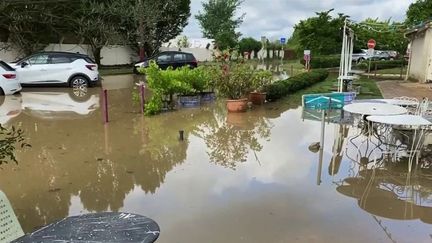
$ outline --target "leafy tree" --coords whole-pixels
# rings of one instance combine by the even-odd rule
[[[254,39],[255,38],[247,37],[249,38],[244,38],[239,41],[239,49],[241,53],[248,52],[249,54],[249,60],[250,58],[250,52],[251,54],[253,50],[256,59],[258,53],[261,49],[262,48],[262,44],[261,42]]]
[[[406,20],[406,24],[411,26],[419,24],[425,21],[430,20],[432,19],[432,0],[417,0],[417,1],[411,4],[408,9],[406,13],[407,18]]]
[[[199,22],[201,26],[203,33],[204,37],[214,39],[217,45],[221,49],[232,48],[236,46],[237,41],[241,34],[238,32],[236,32],[236,28],[238,28],[243,21],[245,14],[235,19],[236,10],[240,7],[242,0],[210,0],[202,3],[203,8],[203,12],[199,12],[195,17]]]
[[[145,52],[147,56],[151,56],[157,52],[163,43],[168,41],[179,35],[187,24],[190,16],[190,0],[160,0],[156,1],[152,0],[143,0],[139,1],[133,0],[121,0],[123,13],[119,23],[120,27],[118,31],[131,47],[135,48],[137,52],[141,44],[144,48]]]
[[[62,21],[60,17],[64,13],[70,11],[70,5],[65,3],[44,2],[40,3],[28,0],[18,1],[19,2],[9,1],[0,1],[0,40],[5,42],[8,41],[20,50],[21,54],[27,55],[42,49],[50,42],[54,40],[58,40],[61,32],[59,27]]]
[[[81,0],[77,11],[72,16],[71,20],[74,19],[73,23],[72,30],[82,41],[90,45],[92,53],[96,63],[99,65],[101,64],[101,51],[103,47],[112,44],[119,44],[120,40],[119,34],[117,34],[117,29],[119,28],[117,20],[121,18],[121,11],[119,11],[119,3],[115,0],[102,1],[88,0]]]
[[[330,14],[334,9],[316,13],[317,16],[303,20],[294,27],[295,29],[293,34],[298,42],[298,46],[297,52],[304,52],[300,49],[310,49],[314,55],[323,55],[339,53],[341,49],[342,40],[341,29],[343,27],[345,19],[349,17],[341,13],[334,19]]]
[[[375,49],[380,50],[394,50],[400,53],[404,53],[406,50],[408,42],[404,36],[405,29],[406,29],[404,24],[396,22],[391,22],[391,20],[381,21],[377,19],[371,19],[369,18],[357,24],[351,26],[355,33],[356,37],[354,47],[355,51],[367,48],[367,41],[370,39],[375,39],[377,43]]]

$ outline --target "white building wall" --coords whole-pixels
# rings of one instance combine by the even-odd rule
[[[135,62],[139,59],[138,55],[130,48],[126,46],[109,46],[103,48],[101,52],[102,57],[101,62],[102,65],[120,65],[131,64]],[[54,51],[77,52],[82,54],[86,54],[92,57],[91,49],[89,45],[67,44],[50,44],[43,50],[48,51]],[[5,60],[3,61],[10,62],[16,60],[20,57],[19,53],[16,49],[10,48],[6,50],[2,50],[0,47],[0,60]],[[4,43],[0,43],[0,46],[5,44]]]
[[[419,34],[412,40],[411,45],[411,55],[410,64],[409,77],[416,80],[420,82],[426,82],[429,63],[432,53],[432,29],[428,29],[428,30]]]

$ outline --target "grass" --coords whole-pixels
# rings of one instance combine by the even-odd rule
[[[337,74],[331,73],[327,79],[322,82],[316,84],[312,86],[297,92],[288,96],[284,101],[296,103],[297,104],[301,103],[301,99],[302,95],[307,94],[326,93],[333,92],[335,87],[337,86]],[[382,95],[377,85],[375,80],[366,78],[367,77],[361,77],[360,79],[355,81],[354,85],[361,85],[361,90],[359,95],[357,95],[357,99],[367,99],[382,98]]]
[[[383,69],[375,71],[378,73],[376,74],[396,74],[400,75],[401,73],[401,67],[396,67],[398,68]],[[406,72],[406,68],[403,68],[402,70],[402,74],[405,74]],[[373,69],[371,72],[375,72]]]

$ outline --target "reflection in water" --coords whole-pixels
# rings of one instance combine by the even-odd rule
[[[333,140],[332,154],[328,170],[330,176],[334,177],[339,173],[343,161],[348,162],[349,173],[339,181],[333,180],[336,185],[336,191],[345,196],[356,199],[358,207],[369,213],[391,242],[397,242],[392,235],[392,229],[386,226],[384,221],[380,218],[395,220],[418,220],[427,224],[432,224],[432,174],[430,162],[420,163],[416,170],[409,172],[408,167],[408,157],[401,156],[397,157],[391,156],[386,149],[382,148],[389,145],[379,142],[383,140],[379,136],[360,128],[349,130],[350,126],[344,124],[343,114],[332,116],[330,111],[320,119],[313,111],[303,111],[303,119],[318,121],[322,124],[321,131],[324,137],[325,129],[324,122],[332,117],[335,134]],[[322,149],[321,145],[318,169],[318,186],[321,181],[321,168],[323,164]],[[396,139],[398,147],[404,144],[404,140]],[[395,138],[401,137],[399,133],[395,131]],[[381,156],[377,156],[376,150],[380,151]],[[429,158],[428,152],[422,158]],[[407,144],[413,142],[405,138]],[[351,158],[350,153],[356,155]],[[379,132],[374,129],[374,133]]]
[[[29,115],[42,119],[71,119],[82,118],[90,114],[99,108],[99,94],[89,92],[86,88],[84,89],[76,88],[78,89],[50,89],[47,91],[40,91],[22,92],[22,109]]]
[[[22,100],[21,96],[17,95],[8,95],[6,96],[0,96],[0,124],[4,126],[9,123],[12,119],[20,115],[22,110],[22,105],[21,107]]]
[[[98,211],[125,211],[146,215],[156,220],[163,230],[159,242],[292,242],[380,242],[384,236],[375,220],[370,217],[370,212],[392,231],[392,237],[402,242],[428,242],[430,231],[426,210],[417,211],[431,202],[427,191],[432,191],[427,171],[420,167],[408,183],[403,171],[393,167],[396,163],[382,163],[378,169],[384,169],[398,180],[394,182],[376,171],[372,174],[372,163],[361,165],[346,158],[347,141],[346,134],[356,132],[349,126],[326,123],[322,164],[323,168],[329,168],[330,173],[321,173],[321,186],[314,185],[318,168],[317,154],[308,152],[308,146],[319,138],[321,125],[316,121],[301,121],[301,112],[296,103],[282,102],[263,106],[238,116],[226,114],[223,102],[192,109],[183,109],[150,117],[141,116],[131,100],[132,89],[128,88],[108,91],[110,102],[110,123],[104,125],[99,108],[80,117],[84,119],[40,119],[25,111],[10,121],[10,125],[20,124],[33,147],[17,153],[18,165],[9,164],[0,170],[0,187],[10,200],[22,226],[26,232],[67,216]],[[412,185],[402,190],[397,188],[397,198],[413,205],[412,221],[396,221],[385,218],[383,210],[371,197],[389,185]],[[338,186],[355,186],[354,200],[338,192]],[[233,151],[232,147],[246,147],[246,153]],[[183,142],[178,139],[178,130],[185,131]],[[89,93],[97,96],[101,90],[89,88]],[[414,193],[414,199],[406,199],[410,192],[420,192],[421,196]],[[361,182],[356,184],[347,178],[360,178]],[[335,142],[333,133],[340,133],[340,140]],[[332,156],[343,158],[332,163]],[[369,190],[369,196],[361,198]]]
[[[204,140],[207,146],[210,159],[212,162],[227,168],[235,170],[238,164],[247,160],[247,156],[251,152],[253,153],[258,163],[260,163],[256,153],[262,150],[262,146],[259,142],[260,139],[267,139],[271,136],[270,132],[272,125],[268,119],[264,117],[262,113],[257,112],[255,113],[228,113],[226,116],[226,122],[217,123],[216,120],[212,123],[208,123],[200,127],[204,133],[200,135]]]

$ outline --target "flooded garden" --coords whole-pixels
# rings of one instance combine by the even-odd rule
[[[283,100],[254,108],[244,113],[227,113],[224,102],[210,102],[197,108],[184,108],[150,117],[141,115],[139,108],[132,98],[136,81],[133,76],[113,76],[105,80],[108,97],[110,121],[105,125],[101,108],[101,88],[92,88],[78,93],[66,88],[29,89],[16,96],[6,96],[0,106],[2,123],[7,127],[15,126],[22,129],[30,148],[18,149],[16,154],[17,164],[12,162],[1,166],[0,187],[9,199],[23,229],[27,233],[67,216],[106,211],[137,213],[150,217],[159,224],[161,232],[158,242],[429,242],[432,222],[432,172],[427,159],[409,174],[406,163],[385,162],[372,153],[370,146],[358,150],[348,138],[358,133],[358,129],[342,122],[332,122],[340,118],[341,113],[329,114],[325,124],[325,138],[321,155],[314,143],[319,142],[322,126],[320,113],[303,111],[300,101]],[[367,161],[363,164],[358,163],[357,156]]]

